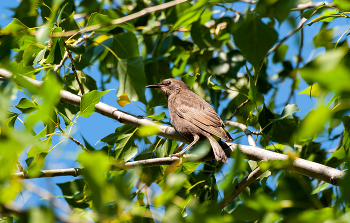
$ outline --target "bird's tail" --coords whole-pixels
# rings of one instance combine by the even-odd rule
[[[226,164],[228,164],[227,156],[226,155],[224,151],[220,145],[213,137],[209,135],[209,136],[206,137],[209,139],[209,140],[214,153],[215,158],[217,161],[221,161]]]

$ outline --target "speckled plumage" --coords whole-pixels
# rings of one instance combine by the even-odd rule
[[[201,138],[208,138],[211,144],[216,160],[228,164],[227,157],[219,144],[212,136],[213,135],[230,142],[233,139],[227,131],[223,122],[219,116],[211,106],[210,104],[193,92],[191,90],[185,83],[180,80],[174,79],[166,79],[156,85],[149,85],[148,88],[157,88],[168,97],[168,106],[171,120],[174,127],[179,134],[189,142],[191,142],[186,148],[179,153],[171,155],[174,156],[180,156]]]

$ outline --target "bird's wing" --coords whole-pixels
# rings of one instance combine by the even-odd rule
[[[189,121],[200,128],[218,137],[228,140],[227,132],[223,129],[224,123],[215,111],[206,101],[195,94],[181,94],[181,97],[176,97],[174,101],[175,106],[172,108],[175,110],[176,114],[185,119]]]

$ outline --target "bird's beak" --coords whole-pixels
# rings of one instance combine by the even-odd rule
[[[146,86],[146,88],[160,88],[162,86],[158,85],[150,85]]]

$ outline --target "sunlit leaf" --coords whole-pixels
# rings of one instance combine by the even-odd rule
[[[305,139],[310,137],[314,137],[317,133],[321,132],[324,128],[324,124],[328,121],[331,116],[331,111],[327,108],[323,106],[319,106],[316,110],[311,111],[305,118],[302,122],[300,128],[298,132],[298,139],[300,140]]]
[[[308,87],[302,91],[297,94],[303,94],[315,97],[318,97],[321,91],[321,89],[318,83],[316,83]]]
[[[129,98],[127,94],[124,94],[120,95],[117,99],[117,103],[122,107],[126,106],[125,105],[130,103],[130,102]]]
[[[92,114],[95,112],[95,105],[100,102],[101,97],[111,90],[112,90],[111,88],[110,90],[102,91],[95,91],[95,90],[85,94],[82,96],[80,110],[81,111],[80,115],[83,117],[87,118]]]
[[[137,132],[140,137],[146,137],[158,134],[160,131],[158,127],[153,125],[151,127],[151,125],[149,126],[143,126],[139,127],[138,131]]]
[[[38,109],[38,107],[35,103],[30,100],[29,100],[26,98],[21,98],[17,105],[15,107],[19,109],[22,113],[30,113]]]
[[[158,121],[165,118],[166,116],[165,112],[161,112],[163,113],[148,116],[148,117]]]
[[[299,111],[299,109],[297,105],[295,104],[288,104],[283,110],[281,114],[278,118],[274,119],[270,119],[271,123],[272,122],[284,119],[289,116],[298,111]]]

